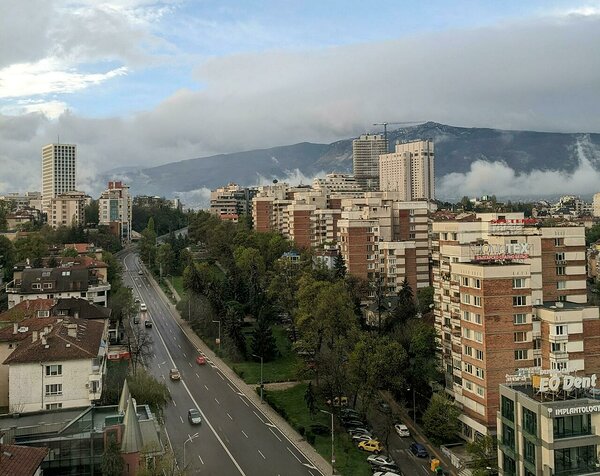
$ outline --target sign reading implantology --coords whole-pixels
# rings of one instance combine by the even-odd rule
[[[529,243],[508,243],[506,244],[475,244],[471,245],[471,251],[473,255],[473,260],[478,261],[509,260],[515,260],[528,259],[530,255],[529,252]]]
[[[581,405],[577,406],[556,408],[548,407],[547,409],[549,416],[553,417],[557,417],[575,415],[583,414],[594,413],[600,412],[600,403],[598,404]]]

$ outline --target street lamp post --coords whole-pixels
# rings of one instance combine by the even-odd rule
[[[199,433],[195,433],[195,434],[190,436],[188,433],[188,439],[185,440],[183,446],[183,467],[184,469],[186,464],[185,462],[186,458],[185,457],[185,446],[186,444],[199,436]]]
[[[331,417],[331,457],[332,471],[332,475],[336,474],[335,473],[335,465],[334,444],[334,417],[333,412],[331,412],[324,410],[319,410],[322,412],[330,415]]]
[[[212,320],[213,323],[218,323],[218,347],[219,353],[220,355],[221,347],[221,320]]]
[[[260,371],[260,393],[261,405],[263,402],[263,387],[264,389],[263,380],[263,356],[255,355],[257,354],[252,354],[252,356],[253,356],[260,359],[261,364]]]

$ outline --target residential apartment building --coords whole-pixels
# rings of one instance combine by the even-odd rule
[[[129,192],[129,186],[119,181],[109,181],[107,189],[100,195],[99,202],[99,225],[108,226],[112,234],[118,237],[123,243],[127,243],[131,241],[132,221],[132,198]]]
[[[50,203],[48,217],[48,222],[54,229],[62,226],[81,226],[85,224],[85,206],[90,202],[91,198],[81,191],[72,191],[67,193],[62,193],[50,199]]]
[[[536,221],[525,219],[521,213],[494,214],[462,215],[453,220],[434,222],[432,246],[435,324],[440,340],[440,363],[446,377],[446,390],[462,409],[462,435],[468,439],[495,432],[499,385],[517,368],[544,367],[559,370],[565,367],[552,356],[544,357],[544,339],[541,310],[546,302],[573,305],[586,303],[585,234],[583,227],[539,227]],[[569,364],[572,369],[577,369],[579,364],[575,361]]]
[[[379,190],[379,156],[388,152],[388,144],[386,138],[380,134],[365,134],[353,140],[353,174],[357,182],[364,191],[375,191]]]
[[[393,153],[381,155],[379,159],[379,178],[380,190],[387,191],[399,192],[401,199],[406,201],[417,200],[435,200],[435,182],[434,165],[435,161],[433,140],[419,140],[409,142],[397,143]]]
[[[44,211],[49,213],[50,209],[50,200],[58,195],[73,191],[76,189],[76,145],[72,144],[47,144],[42,149],[42,206]]]
[[[360,196],[362,189],[360,185],[354,176],[346,174],[335,173],[331,173],[321,178],[315,178],[313,181],[312,189],[318,191],[324,190],[330,195],[341,195]]]
[[[9,366],[9,406],[19,413],[62,408],[86,406],[101,398],[103,378],[106,368],[106,344],[107,340],[106,327],[102,322],[88,321],[72,318],[67,318],[47,327],[42,332],[32,331],[31,340],[20,343],[3,363]]]
[[[252,200],[259,190],[255,188],[242,187],[234,183],[230,183],[225,187],[218,188],[215,190],[211,191],[210,207],[210,211],[222,219],[237,222],[241,214],[252,218]]]
[[[593,216],[596,217],[600,217],[600,193],[596,193],[593,197],[592,212]]]
[[[41,192],[35,191],[30,192],[25,192],[24,194],[16,192],[9,193],[5,195],[1,195],[0,200],[8,202],[12,205],[13,210],[20,210],[26,208],[33,208],[40,211],[42,210],[42,196]]]

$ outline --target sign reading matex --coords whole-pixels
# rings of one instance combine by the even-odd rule
[[[471,250],[473,254],[473,260],[478,261],[507,260],[524,259],[528,259],[530,255],[530,243],[508,243],[506,244],[479,244],[471,245]]]
[[[555,392],[560,390],[569,391],[575,389],[584,389],[595,388],[597,379],[596,373],[588,377],[579,377],[567,375],[561,376],[557,375],[550,377],[544,377],[540,378],[539,389],[540,392]]]

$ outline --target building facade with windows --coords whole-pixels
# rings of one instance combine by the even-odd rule
[[[50,213],[50,200],[58,195],[70,192],[75,190],[76,170],[76,156],[77,154],[76,145],[72,144],[47,144],[42,149],[42,206],[44,211]]]
[[[380,134],[365,134],[353,140],[353,174],[356,181],[363,191],[375,191],[379,190],[379,156],[388,152],[388,144],[386,138]]]
[[[532,382],[501,385],[499,391],[501,404],[497,414],[498,442],[498,457],[499,475],[504,476],[558,476],[595,475],[600,474],[598,452],[600,441],[600,401],[593,397],[597,395],[598,389],[587,391],[579,390],[548,392],[541,390],[538,383],[541,377]]]
[[[129,192],[129,186],[119,181],[109,181],[107,189],[100,195],[99,202],[99,225],[108,226],[112,233],[120,239],[122,243],[127,243],[131,241],[132,209],[132,198]]]
[[[85,206],[90,202],[91,198],[81,191],[72,191],[59,194],[50,199],[50,205],[48,215],[48,223],[54,228],[76,226],[81,226],[85,224]]]
[[[573,353],[568,363],[561,363],[556,352],[548,352],[556,340],[548,329],[552,309],[586,308],[585,251],[585,233],[583,227],[539,227],[537,222],[525,219],[522,214],[476,214],[433,223],[432,257],[435,325],[439,337],[441,370],[445,373],[446,390],[461,408],[462,437],[470,440],[480,435],[494,434],[499,403],[498,388],[517,368],[541,367],[558,370],[563,369],[580,370],[581,364]],[[589,311],[580,311],[580,321],[590,321],[584,325],[592,330],[598,318],[589,315]],[[572,326],[567,335],[558,339],[580,340],[580,327]],[[580,349],[579,344],[569,344],[569,350]],[[590,343],[587,347],[590,354],[594,346]]]

